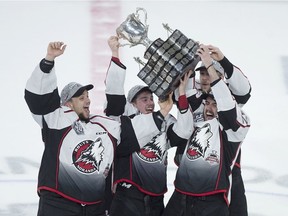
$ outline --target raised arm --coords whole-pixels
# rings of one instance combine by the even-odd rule
[[[169,139],[171,147],[172,146],[186,145],[187,140],[192,134],[194,128],[193,127],[193,118],[192,111],[189,105],[188,101],[186,97],[186,89],[189,78],[192,73],[192,69],[181,78],[180,83],[178,90],[179,92],[179,97],[177,109],[177,120],[168,130],[167,135]]]
[[[119,116],[123,114],[124,112],[126,101],[125,95],[124,88],[126,73],[126,67],[120,62],[119,55],[119,46],[118,37],[116,36],[111,36],[108,40],[108,44],[110,48],[112,57],[111,56],[111,60],[107,73],[105,83],[105,90],[107,102],[105,112],[107,116]]]
[[[38,64],[28,80],[26,84],[25,91],[25,99],[28,106],[31,112],[35,115],[44,115],[49,113],[57,109],[60,105],[60,99],[57,86],[57,80],[54,68],[54,62],[55,58],[63,54],[66,48],[63,42],[49,42],[47,50],[46,57],[41,60],[40,64]]]
[[[235,99],[240,106],[244,105],[249,99],[251,95],[250,94],[252,89],[250,83],[248,79],[244,74],[238,67],[234,65],[227,59],[219,48],[212,45],[207,46],[210,52],[211,57],[215,60],[219,62],[223,68],[225,72],[225,75],[226,81],[230,90],[235,98]]]

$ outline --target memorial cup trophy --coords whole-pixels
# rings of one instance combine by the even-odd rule
[[[179,84],[179,80],[190,70],[194,70],[197,64],[200,60],[200,57],[195,53],[199,47],[199,44],[193,40],[186,37],[183,33],[178,30],[171,30],[168,24],[163,25],[166,30],[172,33],[165,42],[160,37],[154,41],[151,41],[147,36],[148,32],[147,15],[145,8],[137,8],[136,13],[130,14],[127,18],[116,30],[118,37],[128,41],[129,43],[120,46],[130,45],[130,47],[140,44],[144,45],[146,49],[143,57],[148,61],[145,63],[139,58],[133,58],[139,63],[143,65],[143,67],[137,75],[139,78],[147,84],[150,90],[158,96],[160,100],[165,100],[169,94],[177,88]],[[139,11],[143,12],[145,16],[144,24],[139,17]]]

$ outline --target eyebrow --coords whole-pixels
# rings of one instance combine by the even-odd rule
[[[150,98],[150,96],[143,96],[141,97],[137,98],[139,99],[143,99]]]
[[[206,102],[212,104],[213,103],[217,104],[216,100],[212,99],[212,101],[208,101],[206,98],[205,102],[206,104]]]

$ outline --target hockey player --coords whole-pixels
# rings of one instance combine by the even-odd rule
[[[50,215],[57,216],[72,216],[76,215],[95,216],[105,216],[105,196],[106,178],[113,163],[114,153],[119,145],[121,139],[126,140],[120,144],[124,149],[133,146],[141,145],[142,142],[147,143],[151,138],[159,133],[158,125],[163,121],[157,117],[165,118],[173,106],[160,106],[160,112],[153,114],[140,116],[134,119],[124,118],[120,126],[120,123],[105,116],[94,115],[90,114],[90,100],[88,91],[92,89],[93,85],[83,85],[74,82],[70,83],[63,88],[60,98],[58,91],[54,63],[55,58],[62,55],[67,47],[63,42],[52,42],[48,45],[46,57],[38,64],[27,82],[25,90],[25,99],[30,110],[35,120],[41,128],[44,151],[40,167],[38,179],[38,193],[40,198],[38,212],[38,216]],[[150,126],[139,129],[139,125],[145,122]]]
[[[251,91],[251,86],[247,77],[243,74],[241,70],[230,62],[224,55],[219,48],[211,45],[207,45],[214,64],[212,65],[217,72],[218,76],[222,78],[226,83],[231,93],[240,107],[242,107],[249,100]],[[234,167],[232,173],[232,183],[231,202],[229,208],[230,216],[248,216],[247,203],[245,192],[245,189],[241,173],[240,158],[241,160],[241,150],[238,156]],[[207,93],[211,92],[210,82],[210,78],[207,70],[202,62],[200,66],[195,71],[199,71],[199,80],[195,80],[193,77],[194,89],[189,89],[187,95],[189,103],[192,108],[194,117],[194,121],[199,121],[203,120],[203,110],[202,97],[203,93]],[[177,148],[175,159],[175,163],[179,165],[180,158],[184,150],[182,146]]]
[[[229,216],[229,210],[231,179],[231,173],[241,145],[249,129],[249,119],[240,108],[237,104],[226,84],[219,76],[213,66],[214,63],[209,53],[209,46],[201,45],[197,52],[209,74],[213,94],[205,94],[205,103],[203,111],[203,120],[194,122],[194,131],[187,144],[177,171],[176,178],[174,182],[175,190],[168,203],[163,216],[189,216],[193,215],[204,216]]]
[[[189,73],[180,81],[179,94],[179,107],[177,121],[171,114],[164,118],[164,123],[160,124],[161,132],[155,136],[151,136],[151,140],[142,146],[135,148],[131,145],[130,148],[118,148],[115,159],[114,178],[114,185],[116,189],[110,210],[110,216],[160,216],[164,208],[163,196],[167,190],[167,181],[166,177],[167,165],[167,151],[170,147],[180,145],[185,145],[192,131],[192,114],[185,95],[185,87],[188,81]],[[120,62],[118,53],[119,47],[118,39],[115,35],[109,38],[108,43],[112,52],[112,60],[107,74],[106,83],[107,107],[106,114],[111,115],[128,115],[132,119],[138,116],[154,113],[154,105],[153,94],[147,86],[137,85],[130,89],[128,93],[126,108],[118,106],[118,108],[112,105],[116,103],[120,104],[125,101],[124,86],[126,67]],[[149,127],[151,126],[143,121],[140,128]],[[173,104],[171,94],[168,100]]]

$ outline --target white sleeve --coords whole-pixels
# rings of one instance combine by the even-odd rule
[[[228,79],[226,79],[227,83],[229,84],[229,88],[233,94],[239,96],[243,96],[249,93],[251,89],[251,86],[249,81],[247,77],[243,74],[241,70],[234,66],[233,67],[233,71],[232,76]]]
[[[213,94],[217,103],[217,106],[218,112],[221,111],[225,111],[230,110],[234,108],[236,103],[229,89],[223,80],[219,80],[216,84],[211,87]]]
[[[26,87],[25,87],[28,91],[38,95],[42,95],[53,92],[57,87],[57,79],[55,71],[55,67],[54,66],[50,72],[51,73],[45,73],[40,69],[40,65],[38,64],[32,73],[29,79],[27,80]]]
[[[124,86],[126,74],[126,70],[122,68],[112,61],[111,61],[107,74],[105,82],[106,86],[105,92],[106,94],[115,95],[125,95]]]
[[[189,105],[189,107],[187,111],[188,112],[182,113],[178,110],[177,115],[177,120],[174,124],[173,127],[173,131],[180,137],[184,139],[188,139],[192,134],[193,130],[193,115]]]

